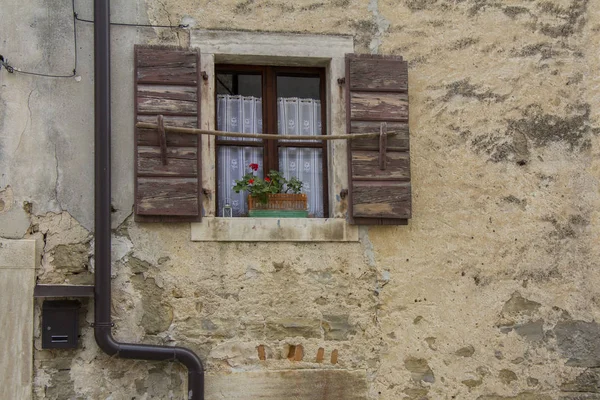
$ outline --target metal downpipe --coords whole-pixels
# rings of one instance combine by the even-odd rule
[[[95,150],[94,154],[95,178],[95,198],[94,202],[95,220],[95,275],[94,304],[95,314],[94,333],[97,344],[105,353],[123,358],[162,361],[179,361],[188,368],[188,400],[204,400],[204,369],[201,361],[195,353],[187,348],[138,344],[120,343],[113,338],[111,329],[111,164],[110,146],[111,142],[110,71],[110,0],[94,0],[94,75],[95,127]]]

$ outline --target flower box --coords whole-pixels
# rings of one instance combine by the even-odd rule
[[[258,198],[248,195],[248,208],[250,217],[265,217],[288,218],[305,218],[308,216],[307,205],[307,198],[306,194],[298,194],[279,193],[267,195],[267,203],[261,203]]]

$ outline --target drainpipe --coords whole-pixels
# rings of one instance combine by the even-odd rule
[[[95,152],[94,156],[95,166],[95,275],[94,302],[95,311],[94,324],[95,339],[99,347],[109,355],[123,358],[160,361],[179,361],[188,368],[188,400],[204,400],[204,371],[200,358],[188,348],[124,343],[117,342],[112,336],[111,307],[111,201],[110,139],[111,133],[110,76],[110,0],[94,0],[94,47],[95,133]]]

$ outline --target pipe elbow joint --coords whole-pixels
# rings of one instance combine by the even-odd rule
[[[110,327],[100,327],[96,326],[94,334],[97,345],[107,354],[112,356],[119,352],[119,345],[114,339],[110,330]]]

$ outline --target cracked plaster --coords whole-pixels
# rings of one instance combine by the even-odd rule
[[[600,218],[598,145],[599,93],[595,71],[600,68],[596,50],[600,44],[600,4],[573,0],[503,2],[475,0],[449,2],[432,0],[343,0],[321,5],[317,3],[249,0],[112,3],[116,20],[176,24],[184,17],[195,20],[198,28],[283,31],[355,35],[358,51],[401,55],[410,62],[411,154],[414,216],[407,227],[364,227],[359,244],[191,244],[188,225],[139,225],[127,220],[132,205],[131,72],[133,43],[186,44],[186,34],[160,29],[113,29],[113,181],[114,227],[120,226],[115,244],[114,283],[116,334],[118,339],[192,346],[215,374],[229,374],[234,366],[260,370],[330,368],[331,364],[314,362],[319,347],[328,355],[337,349],[340,369],[368,371],[368,399],[431,398],[546,399],[564,397],[564,390],[589,390],[589,386],[573,387],[591,359],[579,343],[564,339],[598,330],[592,321],[600,319],[597,264]],[[23,235],[29,220],[40,251],[39,281],[63,281],[69,277],[53,264],[51,253],[60,245],[91,245],[92,212],[92,26],[81,24],[78,29],[81,82],[44,80],[0,72],[0,190],[12,189],[11,209],[0,215],[0,229],[17,225],[14,236]],[[72,353],[67,366],[74,391],[83,398],[107,398],[110,388],[118,388],[118,397],[182,395],[185,372],[178,367],[112,359],[99,353],[88,325],[93,317],[88,306],[82,336],[82,348]],[[44,14],[49,5],[38,0],[27,4],[7,4],[0,17],[2,27],[14,19],[36,32],[11,30],[1,44],[15,66],[59,71],[71,55],[68,33],[69,5],[52,5],[50,16],[60,22],[54,29]],[[173,309],[172,321],[163,332],[148,334],[141,325],[146,284]],[[39,346],[35,356],[35,396],[41,400],[58,375]],[[335,337],[349,340],[327,340],[319,322],[325,314],[347,322],[351,328]],[[305,359],[296,365],[287,359],[291,346],[303,344]],[[264,344],[267,360],[257,362],[252,347]],[[89,1],[78,3],[80,15],[92,15]],[[31,202],[32,217],[21,210],[24,201]],[[136,288],[131,281],[136,272],[145,280]],[[11,223],[11,212],[18,213],[19,223]],[[288,336],[285,332],[303,332],[307,336]]]

